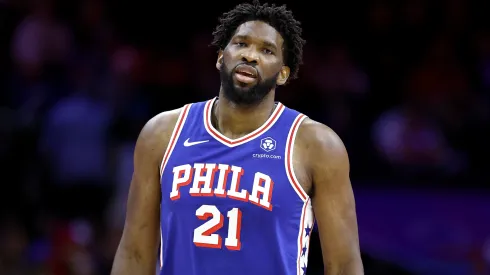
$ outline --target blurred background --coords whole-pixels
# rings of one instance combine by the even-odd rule
[[[109,273],[124,221],[126,198],[131,175],[133,146],[144,123],[159,112],[180,107],[187,103],[209,99],[219,92],[219,75],[215,68],[216,50],[209,46],[218,16],[237,5],[238,1],[163,2],[116,0],[0,0],[0,160],[3,179],[0,190],[0,275],[96,275]],[[360,239],[366,274],[490,275],[490,176],[488,169],[490,122],[490,2],[465,0],[333,1],[304,1],[284,1],[302,23],[307,43],[299,79],[278,90],[278,100],[333,128],[345,142],[351,158],[351,174],[357,205]],[[322,274],[321,252],[316,234],[311,245],[309,275]]]

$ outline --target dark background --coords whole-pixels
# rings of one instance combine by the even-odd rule
[[[0,191],[0,274],[96,275],[109,273],[124,221],[125,202],[132,170],[132,153],[135,140],[144,123],[157,113],[218,95],[219,76],[215,68],[216,50],[209,47],[218,16],[236,5],[237,1],[108,1],[2,0],[0,4],[0,158],[3,178]],[[333,128],[345,142],[351,161],[351,176],[357,202],[360,239],[366,274],[445,274],[490,274],[490,200],[488,167],[490,114],[490,26],[488,18],[490,2],[457,0],[349,1],[284,1],[303,24],[306,45],[299,79],[277,91],[278,100]],[[320,245],[313,239],[310,255],[309,274],[322,274]]]

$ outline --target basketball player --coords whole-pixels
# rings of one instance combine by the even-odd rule
[[[285,7],[256,3],[239,5],[223,15],[215,31],[213,44],[219,48],[216,66],[222,78],[219,96],[210,100],[186,105],[180,109],[164,112],[151,119],[143,128],[137,141],[134,159],[134,173],[130,188],[125,226],[112,268],[112,275],[154,275],[157,257],[161,275],[283,275],[306,274],[310,232],[317,221],[326,275],[355,275],[364,274],[359,249],[354,197],[349,177],[349,162],[345,147],[337,135],[329,128],[274,100],[275,88],[296,77],[302,58],[302,41],[300,24]]]

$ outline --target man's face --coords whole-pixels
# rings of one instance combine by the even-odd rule
[[[240,25],[227,46],[218,56],[217,68],[220,70],[221,82],[225,97],[235,103],[241,105],[251,105],[260,102],[273,89],[278,85],[283,85],[286,81],[289,75],[289,68],[284,66],[283,55],[283,38],[273,27],[261,21],[250,21]]]

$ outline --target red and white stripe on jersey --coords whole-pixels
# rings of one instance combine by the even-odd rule
[[[189,110],[192,104],[186,104],[183,108],[179,116],[175,125],[170,139],[161,162],[160,169],[160,177],[162,177],[164,169],[175,147],[177,141],[179,137],[184,125],[189,112]],[[161,226],[160,228],[160,268],[164,267],[163,266],[163,238]]]
[[[307,266],[310,239],[314,224],[314,216],[310,197],[309,197],[300,184],[294,172],[293,160],[294,146],[296,135],[301,124],[307,117],[303,114],[299,114],[294,121],[288,134],[285,152],[285,167],[287,176],[292,187],[304,203],[302,208],[297,242],[298,244],[297,269],[297,274],[304,274]]]
[[[294,144],[295,140],[299,127],[302,122],[306,117],[305,115],[299,114],[294,121],[292,125],[287,138],[287,142],[285,152],[285,163],[286,173],[290,183],[300,198],[305,202],[309,199],[309,197],[300,184],[295,174],[293,164],[293,160]]]
[[[162,161],[160,167],[160,178],[162,175],[165,167],[175,147],[177,141],[183,128],[185,122],[189,112],[189,110],[192,104],[188,104],[183,107],[183,108],[181,112],[174,128],[166,150],[162,159]]]
[[[162,269],[163,265],[163,236],[161,226],[160,227],[160,253],[159,257],[160,263],[160,269]]]
[[[301,275],[305,274],[308,262],[308,257],[309,249],[311,234],[313,229],[314,223],[314,216],[310,197],[305,202],[303,206],[301,216],[297,242],[298,242],[297,274]]]
[[[204,116],[204,125],[206,130],[210,135],[223,144],[229,147],[234,147],[243,144],[256,138],[262,134],[267,131],[274,125],[281,115],[285,108],[283,104],[278,102],[277,105],[272,114],[266,122],[260,127],[254,131],[244,136],[237,139],[231,139],[225,136],[215,129],[211,121],[211,115],[213,105],[217,98],[214,98],[206,103],[203,116]]]

